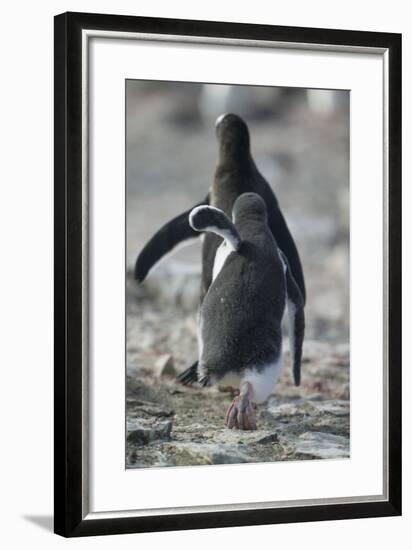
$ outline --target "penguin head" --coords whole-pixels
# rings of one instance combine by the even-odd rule
[[[249,158],[250,146],[250,142],[249,131],[247,125],[242,118],[235,114],[229,113],[231,114],[223,114],[218,117],[216,121],[216,133],[219,144],[220,153],[224,155],[237,156],[245,158]]]
[[[232,217],[235,222],[242,220],[251,219],[257,220],[267,223],[267,211],[266,204],[262,198],[257,194],[252,192],[248,192],[240,195],[235,201],[232,212]]]

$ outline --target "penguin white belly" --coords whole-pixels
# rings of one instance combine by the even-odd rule
[[[244,382],[250,383],[253,389],[253,402],[257,404],[263,403],[270,395],[276,383],[283,364],[282,359],[282,355],[280,354],[279,358],[259,370],[250,368],[245,370],[242,375],[232,372],[227,373],[219,382],[219,385],[224,386],[239,386]]]
[[[220,272],[227,258],[232,251],[233,253],[233,248],[227,245],[225,241],[221,243],[216,252],[214,261],[213,270],[213,282],[217,276]]]
[[[277,381],[282,365],[282,354],[280,354],[278,359],[268,364],[262,369],[259,370],[250,368],[245,370],[241,379],[242,382],[247,382],[253,387],[253,403],[260,404],[267,400],[273,389]]]

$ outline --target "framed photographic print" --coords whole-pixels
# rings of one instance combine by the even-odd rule
[[[73,13],[55,17],[55,533],[75,536],[399,515],[401,511],[401,36],[397,34]]]

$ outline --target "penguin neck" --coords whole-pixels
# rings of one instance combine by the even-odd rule
[[[218,164],[215,171],[215,175],[212,188],[212,201],[215,206],[223,210],[226,214],[231,215],[233,205],[237,197],[243,193],[251,190],[251,178],[250,167],[246,166],[245,168],[236,163],[225,163],[223,164]]]
[[[226,186],[232,181],[233,183],[238,182],[249,181],[254,171],[255,166],[253,160],[249,151],[243,151],[229,152],[221,148],[219,155],[218,161],[215,172],[215,180],[220,180],[225,182]]]
[[[214,179],[212,187],[212,200],[213,204],[224,211],[227,215],[231,215],[234,202],[239,195],[245,192],[254,191],[254,181],[256,169],[254,162],[249,149],[243,150],[231,150],[220,146],[218,162],[216,166]]]
[[[249,147],[241,146],[225,145],[221,145],[219,148],[218,168],[221,167],[234,170],[240,170],[244,171],[250,168],[253,162]]]

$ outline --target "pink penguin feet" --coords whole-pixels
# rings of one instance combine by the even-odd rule
[[[235,428],[243,430],[256,430],[256,413],[255,415],[256,405],[252,402],[253,390],[251,384],[248,382],[242,382],[239,396],[235,397],[230,406],[226,414],[226,424],[230,429]]]

